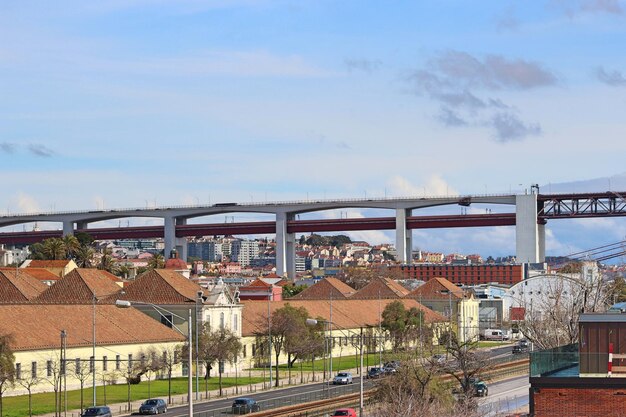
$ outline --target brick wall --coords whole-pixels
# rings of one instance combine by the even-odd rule
[[[541,417],[626,417],[626,380],[623,388],[539,388],[538,392],[534,392],[534,417]]]

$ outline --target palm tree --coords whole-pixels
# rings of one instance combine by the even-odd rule
[[[66,254],[69,258],[73,258],[76,254],[77,250],[81,247],[81,245],[78,239],[73,235],[65,235],[67,236],[63,236],[62,241],[63,242],[66,253]]]
[[[113,272],[112,271],[115,267],[115,263],[113,258],[111,249],[107,248],[106,247],[103,251],[98,268],[98,269],[105,270],[109,272]]]
[[[62,239],[56,238],[51,238],[44,241],[43,246],[43,255],[49,260],[58,260],[65,259],[66,251],[64,243]]]
[[[95,251],[92,247],[88,246],[79,246],[76,250],[74,254],[74,258],[77,265],[81,268],[91,268],[93,267]]]
[[[159,253],[155,253],[152,258],[148,261],[148,269],[160,269],[164,267],[165,263],[165,261],[163,255]]]

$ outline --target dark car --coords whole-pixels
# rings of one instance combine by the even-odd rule
[[[382,368],[376,367],[372,367],[374,368],[370,368],[367,374],[367,378],[371,379],[378,378],[382,377],[384,375],[384,371]]]
[[[98,406],[96,407],[90,407],[86,409],[85,410],[83,414],[81,414],[81,417],[112,417],[111,411],[109,407],[107,406]]]
[[[530,346],[530,345],[529,341],[525,339],[522,339],[518,341],[518,346],[525,348],[529,348]]]
[[[167,405],[164,399],[148,399],[140,406],[139,411],[140,414],[152,414],[167,413]]]
[[[512,353],[515,354],[521,354],[526,353],[528,352],[528,348],[520,345],[515,345],[514,347],[513,345]]]
[[[482,381],[475,381],[473,385],[473,389],[474,395],[480,397],[484,397],[488,395],[488,388],[486,383]]]
[[[260,407],[256,400],[249,398],[238,398],[233,401],[232,407],[232,414],[245,414],[260,411]]]

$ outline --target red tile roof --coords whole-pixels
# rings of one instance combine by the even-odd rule
[[[353,295],[356,291],[351,287],[336,278],[324,278],[317,283],[304,290],[290,299],[307,300],[327,300],[331,298],[336,299],[345,299]]]
[[[388,298],[386,299],[402,298],[410,292],[392,279],[377,277],[371,280],[367,285],[353,295],[350,299],[369,299]]]
[[[94,295],[99,302],[108,297],[121,291],[121,287],[111,280],[107,275],[96,269],[90,269],[78,268],[73,270],[64,277],[56,282],[37,297],[33,301],[37,303],[81,304],[92,304]]]
[[[429,309],[412,299],[402,299],[398,300],[384,299],[379,301],[375,300],[344,300],[332,300],[332,321],[338,328],[351,329],[361,327],[378,326],[380,315],[388,303],[396,301],[401,301],[407,309],[415,307],[424,312],[425,323],[444,322],[448,320],[440,314]],[[242,315],[242,336],[252,336],[259,328],[261,322],[266,323],[267,317],[268,301],[241,301],[244,305]],[[312,318],[330,319],[330,300],[297,300],[291,299],[282,301],[274,301],[269,303],[272,313],[287,304],[297,308],[304,307]]]
[[[408,298],[421,299],[447,299],[451,293],[452,298],[461,299],[464,297],[464,291],[453,283],[442,277],[437,277],[431,279],[424,284],[409,293],[406,297]]]
[[[125,294],[118,297],[121,299],[150,303],[159,305],[168,304],[178,304],[195,303],[199,291],[203,292],[203,288],[193,282],[174,270],[160,269],[153,269],[141,275],[131,283],[124,287]]]
[[[28,268],[63,268],[67,266],[72,260],[31,260],[27,267]]]
[[[56,281],[61,278],[57,275],[44,268],[37,268],[30,267],[21,269],[26,270],[28,274],[42,281]]]
[[[20,305],[0,305],[0,334],[11,334],[13,339],[12,346],[15,351],[58,348],[61,330],[67,330],[67,347],[92,346],[93,306],[89,305],[22,304]],[[110,305],[96,305],[96,342],[98,346],[122,344],[182,342],[185,338],[180,334],[134,308],[120,309]]]
[[[22,269],[17,269],[11,268],[9,269],[0,269],[0,303],[26,302],[36,297],[49,287],[42,282],[28,274]]]

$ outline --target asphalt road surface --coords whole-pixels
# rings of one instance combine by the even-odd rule
[[[292,387],[269,391],[240,395],[244,397],[254,398],[260,405],[262,410],[297,404],[359,391],[359,378],[355,375],[353,384],[340,386],[329,385],[321,383]],[[528,404],[528,377],[524,377],[526,382],[525,400],[523,399],[522,378],[515,378],[513,385],[508,381],[489,384],[489,395],[482,406],[486,407],[485,410],[502,406],[507,403],[514,407],[513,398],[519,394],[521,403]],[[198,417],[213,417],[229,415],[234,397],[226,399],[214,400],[209,402],[194,404],[194,415]],[[169,408],[164,416],[183,417],[189,415],[187,406]],[[493,358],[500,358],[511,354],[512,349],[511,345],[489,351],[489,356]],[[366,390],[374,384],[370,381],[364,379],[364,389]]]

